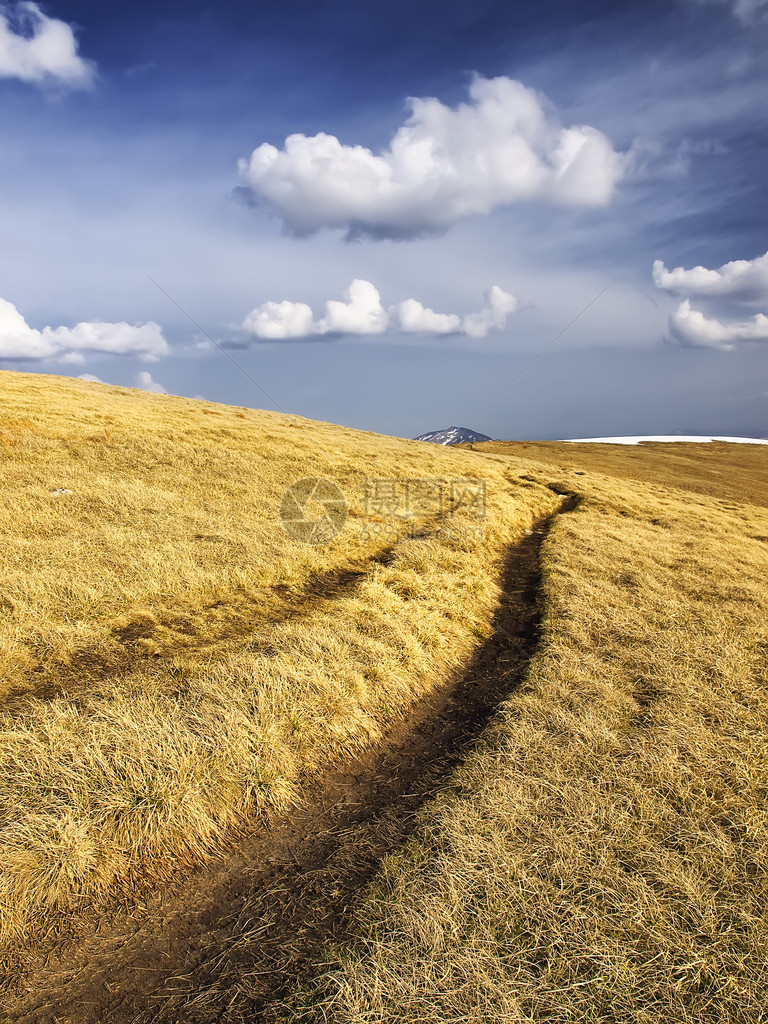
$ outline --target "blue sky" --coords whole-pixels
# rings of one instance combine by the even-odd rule
[[[679,0],[637,3],[394,2],[378,6],[348,2],[99,4],[98,2],[0,3],[0,368],[77,376],[293,413],[407,437],[457,423],[506,439],[684,431],[768,436],[768,209],[765,187],[768,4],[763,0]]]

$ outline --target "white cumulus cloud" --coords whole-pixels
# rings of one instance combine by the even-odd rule
[[[329,334],[381,334],[388,326],[388,314],[382,307],[378,290],[369,282],[355,278],[346,291],[346,301],[330,300],[326,302],[324,317],[316,321],[311,307],[304,303],[285,300],[279,302],[269,301],[251,311],[242,323],[243,329],[256,338],[277,340]]]
[[[392,307],[393,322],[402,333],[448,334],[458,332],[461,325],[461,318],[455,314],[437,313],[430,308],[425,308],[418,300],[410,298],[402,301]]]
[[[10,5],[0,5],[0,77],[13,78],[28,82],[41,82],[45,80],[54,80],[71,87],[87,87],[93,80],[93,64],[78,56],[77,43],[72,28],[65,22],[45,15],[36,3],[21,2]]]
[[[354,279],[347,290],[347,302],[332,300],[326,301],[326,310],[324,318],[316,325],[317,333],[359,334],[377,334],[385,331],[389,322],[389,316],[382,306],[379,293],[373,284],[365,280]]]
[[[768,302],[768,251],[767,253],[750,260],[736,260],[726,263],[717,269],[709,269],[699,265],[689,269],[678,267],[668,271],[662,260],[653,261],[653,280],[657,287],[674,294],[696,297],[709,297],[727,299],[763,300]]]
[[[98,377],[91,374],[85,373],[80,375],[79,375],[77,379],[82,380],[86,382],[89,382],[103,384],[106,383]]]
[[[464,333],[471,337],[484,338],[492,329],[500,329],[504,327],[509,316],[517,309],[518,303],[515,297],[494,284],[486,294],[486,306],[479,312],[465,317],[462,325]]]
[[[328,300],[325,305],[325,316],[315,321],[311,307],[303,303],[285,301],[279,302],[268,301],[251,311],[243,321],[242,328],[255,338],[273,340],[325,335],[364,335],[381,334],[390,329],[408,334],[461,334],[475,338],[485,337],[491,330],[504,328],[510,314],[517,309],[518,300],[495,284],[485,293],[486,305],[478,312],[462,317],[452,313],[438,313],[412,298],[403,300],[387,309],[382,306],[380,294],[374,285],[362,279],[355,279],[348,288],[345,301]]]
[[[165,387],[161,384],[153,379],[151,375],[148,371],[141,371],[136,378],[137,383],[140,389],[150,392],[160,394],[167,394]]]
[[[517,202],[537,200],[566,205],[602,206],[608,203],[625,169],[625,157],[615,151],[608,137],[590,125],[563,126],[552,107],[540,93],[508,77],[489,79],[477,76],[470,85],[469,101],[451,109],[435,98],[410,98],[411,115],[390,140],[389,147],[378,154],[361,145],[345,145],[329,133],[288,135],[283,150],[265,142],[238,164],[244,193],[254,203],[266,203],[279,213],[292,232],[309,236],[323,228],[342,228],[350,236],[404,238],[444,231],[459,220]]]
[[[269,301],[249,313],[243,322],[243,329],[255,337],[267,339],[281,339],[305,337],[315,332],[315,326],[311,307],[306,304],[285,300],[280,302]]]
[[[22,315],[11,302],[0,298],[0,359],[42,359],[55,358],[69,362],[82,362],[84,352],[97,352],[113,354],[132,354],[146,360],[155,360],[168,353],[168,346],[160,327],[154,322],[132,326],[126,323],[82,322],[71,328],[62,326],[55,328],[47,326],[40,330],[30,327]]]
[[[758,314],[746,321],[725,323],[717,319],[707,317],[701,312],[691,308],[690,301],[685,299],[670,318],[670,332],[676,340],[686,345],[731,350],[744,343],[768,343],[768,315]]]

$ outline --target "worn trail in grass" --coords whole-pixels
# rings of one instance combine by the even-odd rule
[[[306,791],[300,809],[256,826],[254,833],[224,860],[178,883],[131,913],[104,920],[75,950],[63,948],[26,978],[25,993],[6,1011],[12,1021],[27,1024],[53,1020],[75,1024],[164,1021],[191,1022],[259,1020],[292,987],[327,942],[345,938],[345,910],[354,893],[370,878],[382,858],[409,834],[415,811],[429,798],[468,750],[500,702],[520,683],[536,645],[542,608],[539,553],[551,519],[545,519],[507,554],[503,577],[503,596],[494,617],[492,632],[460,677],[419,701],[407,719],[395,722],[382,742],[325,778],[311,791]],[[570,508],[574,499],[566,499],[563,510]]]

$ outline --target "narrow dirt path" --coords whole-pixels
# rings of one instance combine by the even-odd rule
[[[327,942],[345,938],[346,907],[375,871],[383,856],[400,844],[412,830],[416,810],[433,795],[474,743],[496,708],[521,682],[537,643],[542,604],[539,549],[552,521],[551,516],[509,551],[502,578],[503,596],[493,621],[493,631],[461,676],[417,704],[406,721],[395,723],[382,744],[323,779],[322,787],[307,793],[303,806],[279,821],[257,823],[252,834],[223,860],[183,878],[133,912],[102,920],[74,949],[63,948],[28,975],[24,992],[5,1008],[6,1020],[23,1024],[193,1024],[268,1020],[270,1007],[308,971]],[[565,499],[561,512],[574,507],[574,499]]]

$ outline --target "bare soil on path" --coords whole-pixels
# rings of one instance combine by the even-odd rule
[[[321,784],[305,793],[302,805],[279,819],[254,821],[252,832],[219,861],[180,876],[140,906],[94,920],[88,933],[38,959],[0,1015],[1,1024],[200,1024],[269,1021],[282,997],[314,968],[328,943],[348,938],[346,910],[362,886],[371,879],[382,859],[413,832],[416,811],[444,785],[453,768],[465,757],[500,703],[521,683],[537,643],[542,607],[540,548],[554,517],[538,523],[531,534],[509,550],[502,577],[503,595],[493,621],[493,630],[460,676],[416,704],[406,720],[395,722],[381,744],[325,776]],[[561,511],[572,509],[575,499],[567,498]]]

